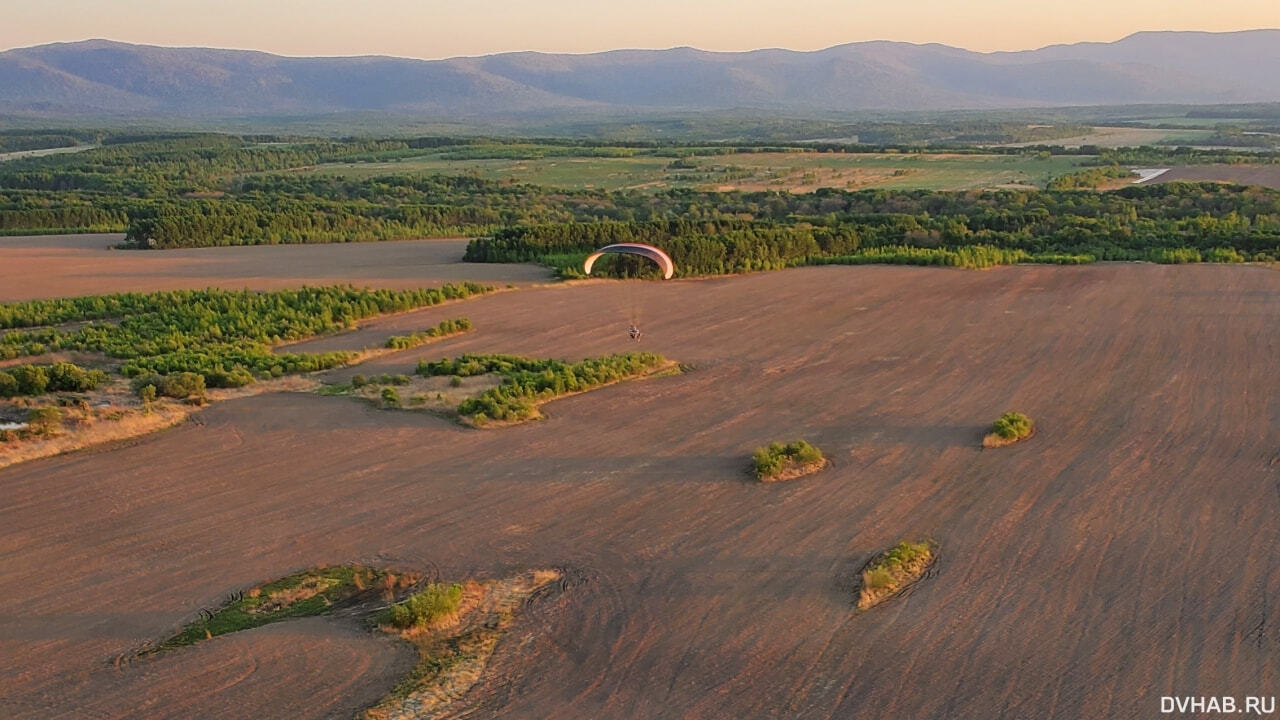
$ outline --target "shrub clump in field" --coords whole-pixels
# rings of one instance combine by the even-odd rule
[[[1017,442],[1030,436],[1034,431],[1034,422],[1027,416],[1021,413],[1011,411],[1004,414],[992,425],[989,433],[984,437],[983,446],[988,448],[1005,446]]]
[[[427,627],[455,616],[459,609],[463,594],[463,587],[459,584],[430,583],[425,589],[394,605],[390,608],[388,620],[390,624],[402,629],[414,627]]]
[[[775,442],[756,449],[752,455],[753,469],[757,479],[766,482],[772,482],[792,479],[816,472],[826,465],[826,460],[821,450],[802,439],[785,444]]]
[[[551,359],[536,359],[510,355],[464,355],[454,359],[446,358],[436,362],[419,362],[417,373],[426,377],[451,376],[450,384],[455,387],[462,385],[462,378],[493,373],[502,378],[502,384],[461,402],[456,409],[459,416],[477,426],[493,421],[511,423],[538,418],[537,405],[558,396],[588,390],[615,382],[648,374],[665,366],[668,362],[661,355],[635,352],[588,359],[575,363]]]
[[[937,555],[934,546],[927,542],[911,542],[903,541],[874,558],[865,566],[860,575],[860,587],[857,608],[864,611],[886,600],[900,592],[908,585],[922,577]]]
[[[450,335],[458,334],[470,331],[473,326],[468,318],[457,318],[443,321],[436,326],[420,332],[415,332],[405,336],[392,336],[385,342],[385,347],[391,349],[407,349],[419,346]]]

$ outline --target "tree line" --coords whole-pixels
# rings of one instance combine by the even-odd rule
[[[713,275],[823,262],[918,262],[968,254],[995,262],[1082,262],[1096,260],[1184,261],[1188,258],[1266,260],[1280,258],[1280,191],[1206,183],[1173,183],[1130,187],[1107,193],[1002,190],[961,193],[881,190],[847,191],[823,189],[808,195],[743,194],[739,208],[749,205],[757,212],[711,214],[708,218],[630,222],[561,223],[508,227],[470,242],[464,259],[476,262],[544,262],[573,277],[586,254],[604,245],[623,241],[658,245],[669,253],[680,275]],[[628,268],[627,260],[600,263],[601,272]]]

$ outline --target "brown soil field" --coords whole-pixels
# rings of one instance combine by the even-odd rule
[[[543,282],[551,278],[550,271],[537,266],[461,263],[466,239],[303,245],[253,246],[145,251],[111,250],[111,246],[124,240],[122,234],[0,237],[0,302],[39,298],[147,290],[198,289],[213,287],[271,290],[308,285],[348,284],[385,288],[421,287],[466,280],[495,284]]]
[[[1117,147],[1151,145],[1172,139],[1180,141],[1184,144],[1194,145],[1195,141],[1209,135],[1208,131],[1202,129],[1188,128],[1165,129],[1109,126],[1092,127],[1092,132],[1086,135],[1029,142],[996,144],[997,147],[1023,147],[1041,145],[1060,145],[1064,147],[1079,147],[1083,145],[1094,145],[1102,147]]]
[[[499,644],[483,681],[453,707],[455,717],[814,718],[1146,718],[1158,715],[1161,695],[1265,695],[1280,682],[1280,558],[1280,389],[1275,382],[1280,346],[1280,274],[1256,266],[1104,264],[1080,267],[1012,266],[983,272],[905,267],[817,267],[728,278],[645,284],[644,348],[692,365],[685,374],[613,386],[549,403],[545,420],[495,431],[474,431],[428,414],[380,411],[354,399],[279,392],[219,403],[188,423],[118,446],[0,469],[0,714],[14,718],[221,717],[338,717],[387,688],[404,654],[365,635],[326,630],[324,619],[248,631],[117,670],[112,659],[189,621],[229,593],[308,566],[354,562],[492,579],[537,567],[564,567],[569,587],[552,602],[534,603]],[[477,350],[575,358],[631,349],[616,282],[588,282],[503,293],[467,301],[475,332],[377,359],[358,372],[404,372],[420,359]],[[946,549],[924,582],[870,612],[855,613],[857,572],[871,556],[905,537],[931,537]],[[823,449],[833,465],[801,482],[761,485],[743,475],[750,450],[777,437],[804,437]],[[1037,439],[990,453],[978,447],[991,419],[1012,406],[1037,419]],[[459,312],[442,306],[392,317],[327,343],[363,346],[364,336],[430,326]]]
[[[1280,189],[1280,165],[1212,165],[1175,167],[1151,180],[1150,183],[1159,183],[1183,181],[1201,182],[1206,181],[1232,183],[1244,185],[1256,185]]]

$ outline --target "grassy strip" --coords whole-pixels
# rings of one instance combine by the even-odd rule
[[[202,610],[200,619],[187,625],[176,634],[156,646],[139,653],[143,655],[186,646],[221,635],[257,627],[291,618],[324,614],[334,607],[350,601],[368,588],[380,585],[394,584],[397,580],[413,581],[410,577],[397,578],[383,571],[359,566],[338,566],[327,568],[312,568],[232,596],[226,604],[216,610]]]
[[[1027,416],[1021,413],[1010,411],[1001,416],[991,427],[990,432],[983,438],[983,447],[991,448],[1009,445],[1031,436],[1034,431],[1034,422]]]
[[[418,581],[413,574],[396,574],[359,565],[307,570],[232,596],[218,611],[202,611],[202,617],[162,643],[117,659],[117,664],[139,657],[198,643],[206,639],[291,618],[323,614],[337,608],[349,608],[352,619],[374,626],[413,645],[419,651],[419,662],[404,681],[376,705],[359,715],[366,720],[410,720],[431,716],[470,690],[479,680],[501,636],[511,627],[517,613],[536,592],[563,577],[558,570],[535,570],[504,579],[456,584],[431,583],[388,607],[376,607],[392,600]]]
[[[392,349],[408,349],[420,346],[452,335],[464,333],[470,331],[473,326],[469,319],[465,317],[442,321],[437,326],[423,331],[415,332],[405,336],[392,336],[385,342],[385,348]]]
[[[859,610],[866,610],[887,600],[921,577],[935,560],[937,550],[931,543],[902,541],[876,557],[865,566],[860,575],[860,588],[857,606]]]
[[[1128,168],[1117,165],[1109,165],[1070,173],[1053,178],[1047,185],[1048,190],[1092,189],[1111,182],[1137,177],[1137,174]]]
[[[453,376],[457,378],[494,373],[502,378],[502,384],[461,402],[456,409],[459,416],[472,425],[481,426],[492,422],[515,423],[539,418],[538,405],[556,397],[592,389],[623,380],[648,375],[670,364],[663,356],[654,353],[634,352],[587,359],[574,363],[550,359],[534,359],[510,355],[463,355],[458,358],[419,363],[417,373],[424,376]]]
[[[793,479],[816,472],[824,467],[827,462],[821,450],[803,440],[797,440],[786,444],[774,442],[769,445],[757,448],[752,455],[753,470],[757,479],[763,482],[773,482]]]

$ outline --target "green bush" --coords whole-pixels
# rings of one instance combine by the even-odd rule
[[[354,388],[361,388],[368,384],[367,378],[362,374],[356,374],[352,376],[351,385]]]
[[[397,391],[391,387],[384,387],[381,392],[381,400],[384,406],[389,407],[399,407],[401,404],[401,400]]]
[[[64,362],[51,365],[48,372],[48,387],[49,391],[78,392],[84,392],[96,389],[107,379],[106,373],[100,370],[87,370],[71,363]]]
[[[18,390],[17,394],[24,395],[40,395],[47,391],[49,383],[48,374],[44,368],[34,365],[23,365],[12,368],[9,372],[16,381]]]
[[[86,392],[95,389],[108,379],[106,373],[100,370],[83,368],[67,361],[48,366],[32,365],[16,366],[5,372],[0,372],[0,397],[11,397],[19,395],[39,395],[49,392]]]
[[[28,414],[27,422],[29,431],[40,436],[49,436],[55,434],[62,426],[62,412],[59,408],[51,406],[31,409]]]
[[[1204,255],[1204,261],[1215,263],[1243,263],[1247,259],[1239,252],[1233,248],[1218,247],[1208,250]]]
[[[464,588],[459,584],[432,583],[420,592],[391,607],[389,617],[391,624],[399,628],[422,627],[456,613],[460,605]]]
[[[1033,427],[1033,421],[1024,414],[1010,411],[1002,415],[991,427],[991,433],[1005,440],[1016,440],[1024,438],[1031,434]]]
[[[133,387],[140,396],[147,386],[152,386],[159,395],[173,398],[193,403],[202,403],[207,399],[206,392],[206,385],[204,376],[197,373],[181,372],[170,375],[160,375],[154,374],[137,377],[133,382]]]
[[[777,476],[792,467],[805,466],[823,462],[825,458],[819,449],[803,440],[798,440],[785,444],[775,442],[756,449],[752,456],[753,466],[756,476],[762,480]]]
[[[887,587],[891,585],[894,581],[893,573],[886,568],[870,568],[863,572],[863,583],[865,587],[876,589]]]

